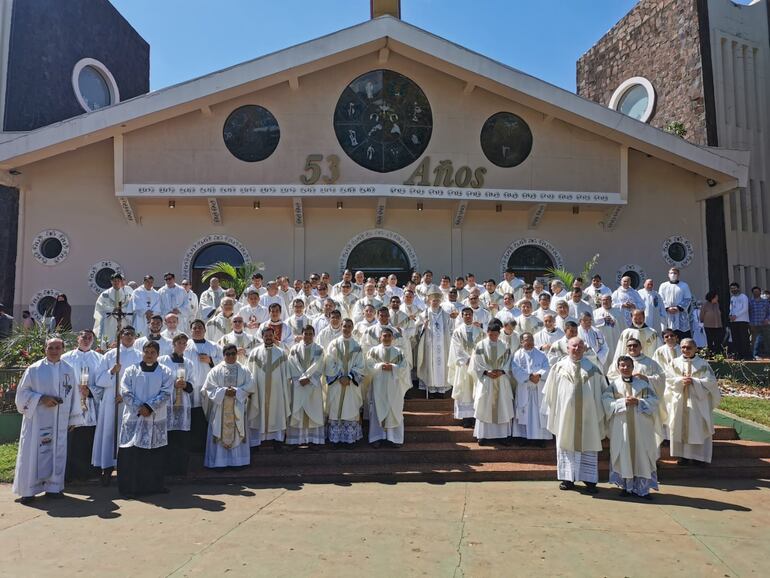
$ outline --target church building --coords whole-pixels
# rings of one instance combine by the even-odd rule
[[[201,272],[214,261],[263,262],[265,278],[285,274],[296,279],[327,270],[336,278],[346,268],[407,276],[413,269],[497,279],[508,266],[530,282],[553,266],[577,271],[598,252],[598,271],[611,287],[627,272],[638,282],[648,276],[663,282],[669,267],[678,266],[697,297],[708,291],[711,273],[708,203],[740,197],[750,186],[750,153],[741,144],[693,143],[642,119],[557,87],[401,21],[398,2],[373,1],[370,21],[169,88],[148,92],[149,47],[106,0],[0,0],[3,22],[0,29],[3,130],[0,140],[0,299],[40,317],[58,292],[68,295],[75,327],[89,326],[95,299],[115,270],[134,280],[171,271],[201,287]],[[29,49],[55,56],[46,75],[59,79],[38,95]],[[57,28],[47,44],[29,47],[27,29],[49,23]],[[93,35],[72,34],[78,26],[87,26]],[[34,10],[50,10],[46,19],[34,19]],[[77,18],[78,7],[95,22]]]

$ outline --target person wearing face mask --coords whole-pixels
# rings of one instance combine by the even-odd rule
[[[762,357],[766,357],[768,352],[768,345],[770,345],[770,300],[767,299],[767,293],[762,293],[760,288],[756,286],[752,288],[752,296],[749,300],[749,312],[750,330],[752,338],[752,353],[755,358]]]
[[[663,320],[664,325],[674,330],[681,341],[683,339],[692,337],[690,326],[690,308],[692,301],[692,294],[689,287],[686,282],[680,280],[680,272],[678,268],[673,267],[668,271],[669,280],[661,284],[658,290],[659,295],[662,299],[666,314]]]
[[[730,302],[729,317],[733,348],[736,358],[740,360],[749,360],[753,359],[749,342],[749,301],[747,296],[740,291],[740,286],[737,282],[730,283],[730,291],[731,295]]]

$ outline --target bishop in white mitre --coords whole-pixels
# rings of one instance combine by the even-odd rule
[[[63,490],[67,457],[67,432],[69,427],[81,425],[83,421],[77,375],[70,365],[61,359],[64,349],[64,342],[59,337],[47,340],[45,347],[45,358],[33,364],[25,370],[16,393],[16,407],[23,417],[12,492],[21,497],[21,503],[29,503],[35,499],[35,495],[43,492],[52,497],[60,497]]]
[[[429,394],[438,394],[442,396],[452,388],[448,380],[447,369],[451,337],[455,324],[450,315],[441,306],[442,292],[433,284],[428,291],[429,307],[421,313],[416,323],[417,331],[417,357],[416,374],[419,380],[421,389],[427,390]]]

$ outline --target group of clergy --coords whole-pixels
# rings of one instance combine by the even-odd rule
[[[17,391],[17,407],[24,417],[14,490],[26,502],[40,493],[59,497],[65,480],[89,477],[95,467],[107,486],[117,465],[119,492],[128,497],[164,491],[164,475],[185,475],[190,452],[203,452],[206,468],[243,467],[264,441],[280,452],[302,445],[344,447],[362,440],[366,422],[371,446],[400,446],[404,440],[404,396],[414,385],[432,397],[453,397],[455,417],[483,444],[543,443],[556,435],[559,486],[568,490],[581,480],[594,493],[598,479],[597,457],[605,437],[610,436],[611,481],[627,492],[646,496],[657,484],[655,465],[662,441],[671,438],[671,456],[702,462],[711,460],[711,409],[720,401],[716,380],[689,338],[690,291],[675,268],[656,292],[650,279],[638,293],[626,277],[614,293],[596,275],[584,290],[579,279],[568,289],[556,279],[547,292],[541,283],[526,284],[509,269],[499,286],[492,278],[479,286],[472,275],[434,282],[429,270],[399,288],[397,278],[365,279],[363,273],[347,271],[336,285],[324,273],[292,285],[286,276],[264,284],[259,272],[241,295],[221,287],[216,277],[199,297],[170,272],[158,291],[150,274],[133,290],[118,273],[96,302],[94,329],[79,332],[77,348],[65,354],[60,339],[46,344],[46,358],[27,369]],[[123,324],[117,344],[109,342]]]

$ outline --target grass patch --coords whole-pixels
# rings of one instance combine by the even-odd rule
[[[770,427],[770,399],[735,397],[723,397],[720,404],[719,408],[738,416],[761,424]]]
[[[18,443],[14,442],[15,443],[0,444],[0,482],[13,482],[15,465],[18,447]]]

